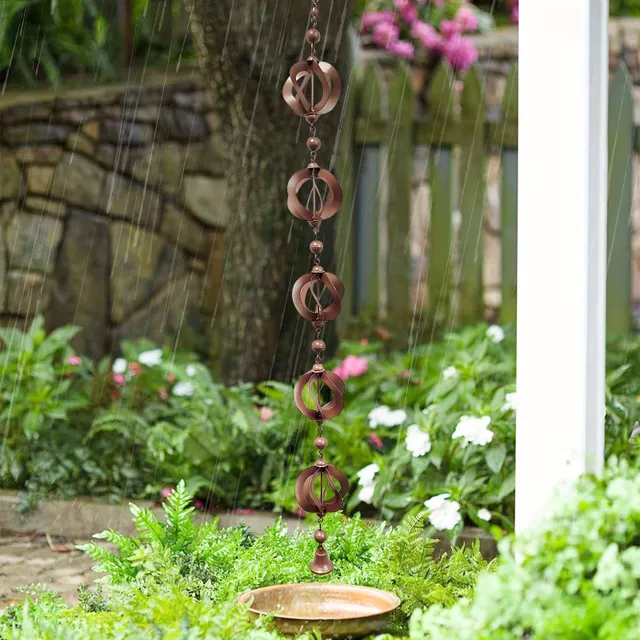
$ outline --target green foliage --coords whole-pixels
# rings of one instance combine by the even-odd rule
[[[215,381],[209,370],[188,353],[172,353],[147,342],[123,343],[123,358],[70,367],[68,362],[73,353],[68,343],[75,330],[65,327],[47,338],[38,319],[28,334],[4,330],[2,339],[10,347],[0,353],[0,386],[8,428],[2,479],[5,486],[27,489],[34,500],[51,491],[63,496],[87,494],[112,498],[159,496],[161,491],[185,477],[189,493],[197,493],[200,505],[296,511],[293,489],[298,472],[314,457],[308,422],[293,406],[291,384],[272,382],[228,388]],[[347,358],[358,367],[346,377],[345,409],[340,416],[325,423],[325,433],[331,443],[331,461],[345,471],[353,485],[346,509],[397,520],[423,511],[426,499],[445,494],[460,505],[460,519],[448,535],[455,537],[464,523],[472,523],[494,534],[513,529],[515,414],[512,394],[515,390],[515,335],[508,327],[502,340],[494,341],[491,335],[502,330],[481,325],[447,335],[442,342],[417,347],[410,353],[387,352],[386,341],[344,342],[337,368],[345,376]],[[607,454],[635,458],[640,448],[629,444],[630,427],[640,418],[640,338],[612,339],[607,347]],[[492,434],[487,442],[468,442],[456,431],[463,415],[485,419]],[[428,450],[412,451],[407,439],[410,428],[429,438]],[[378,465],[368,496],[358,477],[359,470],[371,464]],[[371,415],[383,405],[402,416],[391,424],[385,418],[376,424]]]
[[[32,85],[43,78],[52,84],[57,84],[65,73],[86,73],[103,80],[113,79],[119,66],[128,65],[129,61],[124,59],[122,48],[122,28],[119,24],[118,3],[93,0],[2,0],[0,4],[0,68],[4,78]],[[133,0],[132,5],[132,17],[134,57],[146,65],[158,61],[177,60],[192,53],[180,2],[165,1]]]
[[[194,524],[192,497],[183,481],[168,497],[165,507],[166,523],[159,522],[149,511],[130,506],[139,536],[128,537],[111,530],[96,535],[117,547],[115,552],[94,542],[82,547],[97,562],[96,569],[108,575],[100,581],[106,582],[110,596],[106,600],[101,591],[95,594],[82,593],[80,607],[68,610],[48,592],[37,591],[29,595],[26,607],[9,607],[0,619],[0,637],[8,639],[83,638],[118,639],[139,637],[214,638],[276,640],[281,636],[258,623],[251,623],[243,608],[235,604],[239,594],[249,589],[275,584],[329,579],[311,576],[307,566],[315,545],[310,532],[295,531],[290,537],[284,524],[279,520],[258,537],[251,536],[244,528],[220,529],[216,521],[200,525]],[[394,628],[399,632],[406,628],[407,618],[416,607],[434,604],[449,606],[460,597],[470,596],[478,573],[486,567],[478,548],[457,550],[437,560],[433,559],[433,541],[424,537],[425,513],[409,519],[400,527],[392,529],[383,524],[375,526],[366,524],[358,517],[347,520],[339,514],[333,514],[324,521],[329,538],[328,549],[335,564],[335,570],[330,579],[343,583],[365,585],[392,591],[402,599],[402,606],[394,620]]]
[[[411,640],[495,640],[520,640],[524,638],[551,640],[581,640],[591,638],[602,640],[630,640],[638,637],[638,621],[640,610],[640,476],[638,466],[614,457],[610,460],[603,478],[582,477],[575,486],[560,492],[555,504],[532,532],[515,540],[507,539],[501,542],[501,561],[497,571],[480,577],[473,601],[460,603],[448,611],[439,606],[414,614],[411,624]]]
[[[627,16],[640,17],[640,0],[610,0],[609,7],[610,16]]]

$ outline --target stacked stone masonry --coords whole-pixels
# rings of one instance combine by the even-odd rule
[[[223,255],[223,231],[230,213],[225,201],[225,150],[220,138],[218,121],[203,91],[191,77],[178,77],[166,82],[73,91],[61,97],[43,95],[34,103],[28,95],[4,95],[0,107],[0,324],[26,326],[36,314],[44,312],[48,329],[72,322],[84,327],[76,342],[80,350],[97,358],[117,349],[118,340],[144,337],[206,351],[219,290]]]

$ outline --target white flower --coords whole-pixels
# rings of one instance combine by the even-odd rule
[[[191,377],[195,376],[196,372],[196,368],[194,365],[190,364],[185,369],[187,376]]]
[[[369,424],[370,428],[375,428],[380,425],[391,427],[400,425],[406,420],[407,416],[406,412],[401,409],[391,411],[388,406],[383,405],[374,409],[368,414]]]
[[[484,508],[482,508],[478,510],[477,514],[478,518],[484,521],[488,522],[490,521],[492,517],[491,513],[488,509]]]
[[[189,380],[184,382],[180,382],[175,385],[172,390],[173,395],[182,397],[189,396],[193,395],[194,390],[193,385]]]
[[[112,369],[113,373],[118,374],[122,374],[126,372],[127,368],[127,361],[122,358],[118,358],[113,362]]]
[[[503,341],[505,337],[505,333],[503,329],[498,325],[492,325],[487,328],[486,335],[493,343],[499,343]]]
[[[405,443],[407,450],[411,453],[413,457],[419,457],[424,455],[431,450],[431,443],[429,434],[421,430],[418,426],[414,424],[408,427]]]
[[[469,416],[462,416],[459,420],[451,439],[464,438],[463,446],[470,444],[481,446],[488,444],[493,439],[494,433],[487,428],[492,419],[488,416],[481,417]]]
[[[162,349],[153,349],[155,350],[146,351],[138,355],[139,362],[147,366],[152,367],[161,364],[162,358]]]
[[[359,500],[367,504],[371,504],[372,503],[375,487],[374,483],[361,488],[358,494]]]
[[[449,500],[450,494],[441,494],[427,500],[424,504],[429,510],[429,521],[437,530],[449,530],[455,527],[461,520],[461,516],[459,512],[460,508],[460,504],[456,501]]]
[[[502,412],[516,411],[517,403],[517,396],[516,392],[514,392],[505,394],[505,402],[502,408]]]
[[[459,377],[459,373],[457,369],[453,366],[449,366],[444,370],[442,375],[444,379],[451,379]]]
[[[380,470],[379,464],[373,463],[365,467],[360,470],[357,474],[359,481],[359,485],[365,487],[373,485],[375,476]]]

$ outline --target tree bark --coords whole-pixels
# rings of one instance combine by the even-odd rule
[[[288,381],[307,361],[311,334],[297,314],[290,299],[291,286],[298,277],[309,270],[308,245],[311,235],[308,225],[292,216],[286,208],[286,186],[290,176],[309,162],[305,142],[308,125],[291,111],[282,98],[281,90],[292,64],[308,53],[308,45],[303,47],[311,4],[309,0],[186,0],[204,79],[219,112],[230,155],[228,190],[233,217],[225,234],[227,255],[222,290],[222,312],[217,319],[219,371],[226,383],[274,378]],[[340,57],[353,3],[321,0],[318,26],[323,38],[318,47],[318,57],[340,68]],[[342,101],[330,115],[321,118],[316,126],[323,145],[318,156],[318,163],[328,169]],[[320,228],[329,245],[331,229],[326,223]],[[330,268],[325,251],[323,266]]]

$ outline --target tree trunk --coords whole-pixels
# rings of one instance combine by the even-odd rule
[[[292,283],[310,268],[308,246],[311,236],[309,225],[292,217],[286,206],[286,186],[290,176],[309,162],[305,144],[307,125],[284,102],[280,91],[292,64],[308,53],[308,46],[303,48],[311,4],[310,0],[186,0],[204,78],[219,112],[230,153],[228,191],[233,215],[225,235],[227,256],[222,291],[222,312],[217,319],[219,371],[226,383],[274,378],[288,381],[307,363],[311,334],[305,323],[296,313],[290,298]],[[340,53],[352,10],[352,0],[344,3],[321,0],[318,26],[323,38],[318,48],[318,57],[340,68]],[[340,104],[330,115],[320,118],[316,128],[323,143],[317,161],[328,169],[340,112]],[[331,227],[324,223],[320,234],[330,246]],[[331,268],[326,250],[322,265]]]

